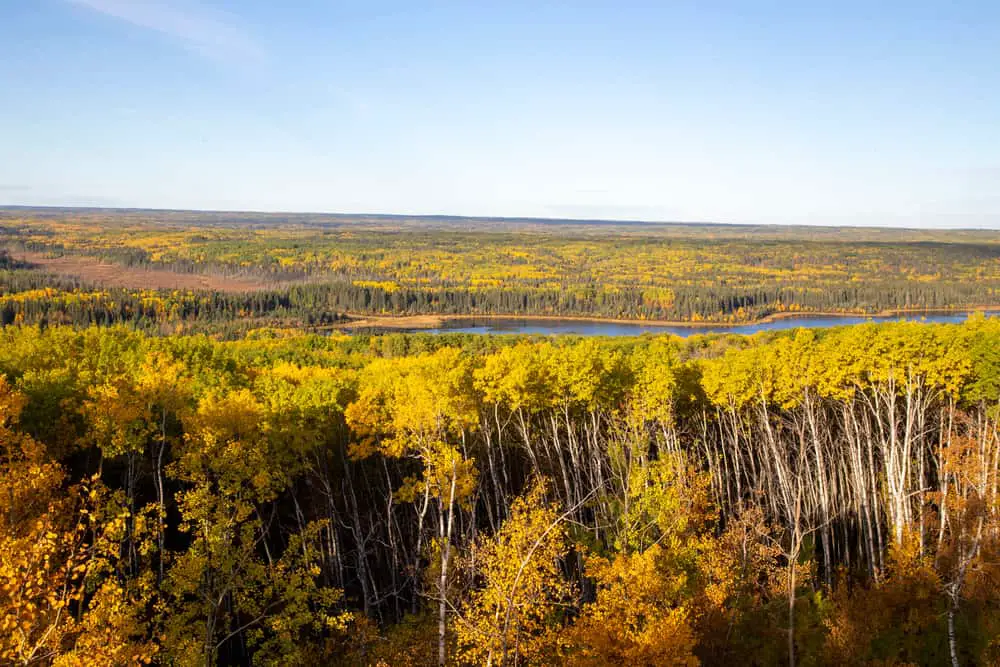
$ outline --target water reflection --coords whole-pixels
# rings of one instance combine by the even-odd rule
[[[448,321],[438,328],[422,330],[427,333],[514,334],[535,334],[548,335],[571,334],[586,336],[635,336],[647,333],[654,334],[671,334],[684,337],[710,333],[753,334],[761,331],[794,329],[799,327],[821,328],[871,322],[917,321],[937,323],[959,323],[965,321],[971,313],[965,312],[956,313],[904,314],[885,316],[802,316],[777,319],[771,321],[735,326],[706,325],[692,326],[664,326],[638,322],[623,323],[564,319],[538,320],[514,317],[506,318],[463,318]],[[1000,311],[990,311],[987,316],[997,315]]]

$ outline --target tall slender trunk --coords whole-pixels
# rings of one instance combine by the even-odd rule
[[[787,644],[789,667],[795,667],[795,609],[796,567],[795,556],[791,556],[789,560],[788,605],[788,617]]]
[[[447,580],[450,557],[454,512],[454,500],[456,488],[457,464],[453,464],[447,508],[447,523],[445,527],[444,512],[439,512],[439,532],[443,541],[441,554],[441,568],[439,582],[438,654],[438,666],[443,667],[446,663],[446,632],[447,626],[446,622],[447,608]]]
[[[958,650],[956,633],[955,628],[955,616],[958,604],[957,596],[951,594],[951,598],[947,614],[948,632],[949,650],[952,667],[960,667],[960,662],[958,658]]]
[[[163,469],[163,459],[166,446],[166,410],[162,412],[161,424],[160,441],[154,464],[154,481],[158,506],[158,571],[157,578],[158,586],[162,584],[165,574],[164,560],[165,556],[165,495]]]
[[[430,500],[430,489],[429,485],[425,485],[424,496],[422,503],[417,512],[418,516],[416,548],[413,557],[413,570],[412,575],[414,583],[414,589],[411,601],[411,613],[416,614],[419,607],[419,601],[418,597],[419,589],[419,578],[421,553],[423,542],[423,527]]]

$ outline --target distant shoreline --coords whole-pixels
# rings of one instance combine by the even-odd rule
[[[888,317],[921,314],[932,315],[1000,311],[1000,304],[941,308],[888,309],[874,313],[824,311],[787,311],[771,314],[762,318],[737,322],[650,320],[623,318],[607,318],[590,316],[505,314],[449,314],[391,315],[372,315],[361,313],[346,313],[350,320],[322,328],[341,329],[369,328],[392,329],[437,329],[447,322],[458,320],[521,320],[541,322],[552,321],[564,321],[668,327],[705,328],[752,326],[795,317],[812,318]]]

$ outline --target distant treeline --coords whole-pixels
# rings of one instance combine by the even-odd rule
[[[344,281],[297,285],[278,289],[241,293],[169,290],[95,289],[78,280],[28,270],[0,269],[0,324],[25,323],[92,325],[132,324],[143,330],[169,323],[221,323],[246,318],[275,318],[291,320],[302,326],[320,326],[344,321],[349,313],[408,315],[422,314],[533,315],[539,314],[617,318],[682,320],[751,320],[790,310],[785,304],[796,304],[795,310],[873,313],[888,309],[929,309],[992,303],[991,289],[978,284],[915,285],[904,283],[881,283],[825,292],[793,287],[749,291],[732,288],[679,288],[672,303],[647,302],[641,289],[606,292],[597,291],[492,289],[488,290],[388,288],[358,285]]]
[[[0,324],[25,323],[92,325],[132,324],[143,330],[177,322],[219,323],[246,318],[276,318],[292,320],[300,326],[322,326],[346,320],[348,313],[407,315],[423,314],[532,315],[538,314],[619,318],[679,320],[751,320],[790,310],[785,304],[797,304],[793,310],[873,313],[888,309],[928,309],[986,304],[993,302],[991,289],[978,284],[917,285],[902,283],[881,283],[819,293],[805,288],[779,288],[748,291],[738,289],[685,287],[677,290],[673,303],[648,302],[640,289],[616,292],[553,290],[388,289],[376,286],[361,286],[345,281],[297,285],[278,289],[240,293],[170,290],[95,289],[76,279],[20,269],[0,269]]]
[[[903,309],[933,309],[994,303],[994,290],[979,284],[915,284],[896,281],[820,292],[806,287],[781,287],[751,290],[732,288],[683,287],[676,289],[673,302],[669,304],[646,300],[642,288],[628,289],[617,292],[602,292],[596,289],[492,289],[488,290],[385,288],[374,286],[359,286],[343,282],[292,287],[287,291],[294,302],[338,311],[382,313],[400,315],[424,314],[554,315],[673,320],[751,320],[790,310],[876,313],[884,310]]]
[[[121,288],[95,288],[77,279],[21,268],[11,268],[18,263],[0,251],[0,325],[21,324],[100,326],[126,324],[145,331],[174,331],[179,325],[186,330],[227,330],[226,325],[250,319],[257,324],[293,324],[299,326],[321,326],[343,321],[345,315],[324,308],[315,300],[304,300],[297,291],[267,291],[236,293],[178,290],[136,290]]]

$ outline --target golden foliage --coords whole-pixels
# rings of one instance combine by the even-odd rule
[[[567,552],[565,529],[557,506],[546,501],[546,483],[537,479],[524,494],[512,503],[509,516],[497,534],[480,539],[465,560],[465,567],[477,583],[454,622],[461,661],[468,664],[506,665],[547,664],[553,657],[553,630],[558,627],[559,618],[573,591],[572,585],[564,578],[561,563]]]

